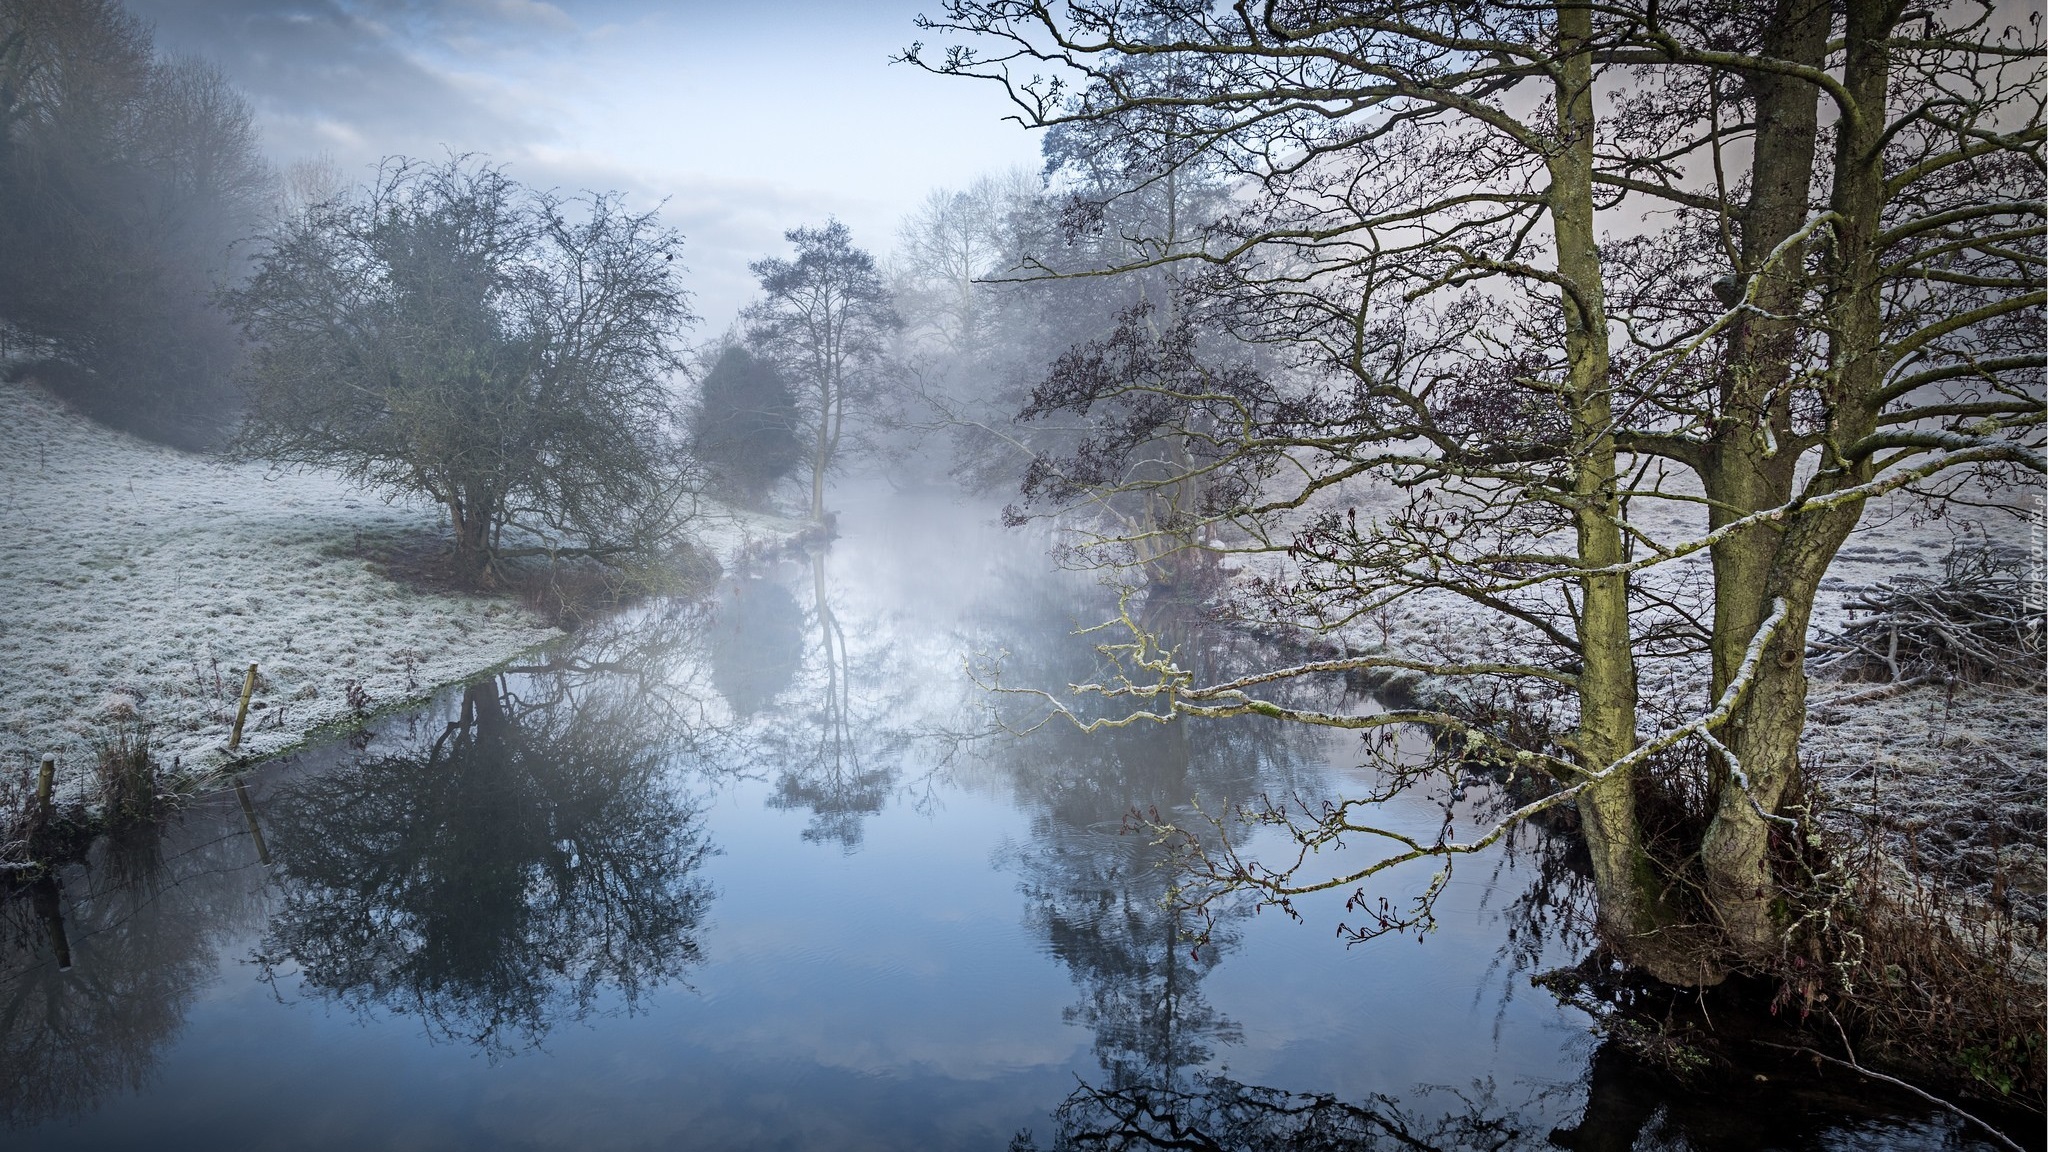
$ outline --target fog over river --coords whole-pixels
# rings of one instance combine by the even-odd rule
[[[2048,970],[2048,27],[2034,3],[1301,0],[0,0],[0,1149],[377,1148],[1745,1152],[2048,1151]]]
[[[1037,535],[998,527],[988,510],[930,496],[850,498],[839,541],[730,575],[711,602],[646,605],[497,676],[445,692],[424,712],[375,719],[368,734],[273,763],[202,799],[165,825],[118,836],[8,905],[0,971],[0,1117],[12,1148],[785,1148],[789,1149],[1224,1148],[1894,1149],[1977,1146],[1941,1115],[1899,1110],[1845,1077],[1834,1096],[1779,1090],[1769,1068],[1703,1072],[1692,1091],[1635,1071],[1533,977],[1584,954],[1584,880],[1535,830],[1457,868],[1432,933],[1344,945],[1342,898],[1302,901],[1303,922],[1224,907],[1203,946],[1169,906],[1162,850],[1123,824],[1132,809],[1191,815],[1262,793],[1316,798],[1368,783],[1355,737],[1257,721],[1154,724],[1086,735],[1059,721],[1016,736],[1043,712],[975,685],[999,658],[1005,684],[1062,686],[1095,668],[1094,638],[1073,633],[1115,607],[1090,579],[1053,568]],[[1215,673],[1256,655],[1249,639],[1158,621],[1200,645]],[[1431,798],[1409,794],[1389,817],[1422,832],[1443,818]],[[1374,895],[1417,891],[1427,869],[1400,873]],[[1372,707],[1333,688],[1323,707]]]

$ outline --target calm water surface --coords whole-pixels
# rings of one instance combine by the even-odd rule
[[[1119,826],[1132,807],[1183,813],[1262,794],[1328,796],[1369,782],[1353,739],[1264,723],[1150,725],[1086,737],[1061,724],[1009,735],[1035,716],[1027,699],[987,694],[966,672],[1054,688],[1091,673],[1094,641],[1071,634],[1111,608],[1088,580],[1052,570],[1039,543],[944,502],[898,498],[855,507],[828,554],[792,557],[729,581],[714,603],[656,608],[590,629],[558,653],[371,726],[372,734],[261,768],[154,832],[105,843],[54,883],[6,900],[0,935],[0,1147],[64,1149],[656,1148],[747,1149],[1307,1148],[1848,1149],[1980,1148],[1950,1123],[1844,1083],[1828,1096],[1738,1077],[1690,1095],[1637,1072],[1529,977],[1582,956],[1558,853],[1532,837],[1457,870],[1433,934],[1342,944],[1343,901],[1304,904],[1305,922],[1226,908],[1206,948],[1190,948],[1157,849]],[[1218,674],[1260,657],[1243,639],[1183,629],[1183,647]],[[1431,828],[1438,809],[1418,799],[1389,818]],[[1397,898],[1427,881],[1426,868],[1376,890]],[[1368,707],[1331,686],[1325,707]]]

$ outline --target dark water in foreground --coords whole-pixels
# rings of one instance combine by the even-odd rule
[[[1260,794],[1334,795],[1368,782],[1351,739],[1264,723],[1147,725],[1088,737],[1056,724],[1028,736],[988,735],[992,701],[1016,724],[1030,702],[985,694],[962,663],[1002,652],[1006,683],[1059,686],[1090,672],[1095,640],[1070,634],[1110,607],[1090,583],[1051,571],[1036,544],[941,503],[854,511],[833,549],[730,584],[716,604],[655,610],[593,629],[547,664],[444,695],[423,714],[374,722],[374,736],[276,763],[193,805],[158,833],[103,845],[57,884],[0,904],[0,1148],[1387,1149],[1898,1149],[1983,1147],[1949,1122],[1844,1080],[1823,1096],[1741,1076],[1689,1095],[1640,1074],[1528,977],[1579,958],[1557,854],[1533,838],[1457,869],[1432,933],[1347,947],[1334,936],[1344,898],[1303,904],[1305,923],[1226,909],[1207,948],[1190,950],[1155,846],[1118,828],[1131,807],[1186,812]],[[1213,672],[1256,657],[1239,639],[1188,633]],[[1438,810],[1418,800],[1389,818],[1431,828]],[[1396,897],[1428,882],[1426,867],[1375,890]]]

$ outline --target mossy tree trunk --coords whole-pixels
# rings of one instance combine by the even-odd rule
[[[1851,499],[1792,511],[1762,573],[1746,557],[1717,592],[1740,606],[1783,604],[1786,622],[1759,666],[1754,684],[1729,723],[1726,743],[1733,755],[1700,851],[1710,900],[1734,953],[1742,959],[1761,959],[1781,947],[1785,926],[1770,863],[1772,819],[1796,788],[1808,684],[1803,658],[1807,628],[1821,580],[1862,513],[1863,500]],[[1870,481],[1875,457],[1853,448],[1877,431],[1885,373],[1880,227],[1886,192],[1883,146],[1891,67],[1885,43],[1904,6],[1890,1],[1848,7],[1843,87],[1849,102],[1836,128],[1827,275],[1828,372],[1821,389],[1827,414],[1816,473],[1801,492],[1807,504]],[[1717,682],[1723,648],[1749,641],[1737,631],[1724,636],[1717,627]]]
[[[1567,498],[1575,526],[1579,564],[1586,569],[1610,568],[1625,562],[1611,393],[1608,328],[1592,183],[1595,120],[1592,62],[1585,47],[1592,34],[1590,11],[1581,7],[1558,9],[1559,57],[1555,87],[1558,143],[1548,160],[1550,217],[1555,230],[1566,337],[1566,399],[1571,415],[1570,491]],[[1635,783],[1629,771],[1609,769],[1636,748],[1637,690],[1627,575],[1610,572],[1581,576],[1578,634],[1582,652],[1575,754],[1585,769],[1612,773],[1579,796],[1577,805],[1592,862],[1603,938],[1619,955],[1657,967],[1653,950],[1640,947],[1662,920],[1658,877],[1644,851],[1635,806]]]

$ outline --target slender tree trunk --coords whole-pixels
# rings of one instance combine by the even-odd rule
[[[826,479],[837,449],[843,425],[845,400],[841,361],[844,355],[841,345],[843,317],[835,317],[833,303],[829,299],[820,307],[824,315],[816,362],[819,382],[819,406],[812,465],[811,519],[822,524],[826,512],[825,501]]]
[[[1591,14],[1584,6],[1558,7],[1560,61],[1557,96],[1559,147],[1549,159],[1550,207],[1562,279],[1572,443],[1571,497],[1580,564],[1592,569],[1622,563],[1626,552],[1619,522],[1617,455],[1612,433],[1607,322],[1591,180],[1595,128],[1591,60],[1581,49],[1591,36]],[[1662,919],[1658,879],[1641,844],[1631,775],[1619,772],[1580,794],[1578,809],[1592,862],[1602,936],[1615,953],[1665,979],[1688,977],[1651,938]],[[1627,577],[1616,573],[1581,577],[1579,635],[1584,654],[1579,687],[1580,724],[1575,741],[1580,762],[1591,771],[1603,770],[1630,752],[1636,744],[1636,676],[1631,643]]]
[[[819,392],[819,407],[817,411],[817,436],[811,447],[811,518],[818,523],[825,521],[825,471],[831,467],[831,386],[828,382]]]
[[[813,521],[822,522],[825,515],[825,497],[826,477],[830,462],[830,450],[822,421],[815,442],[812,463],[812,472],[810,516]]]

